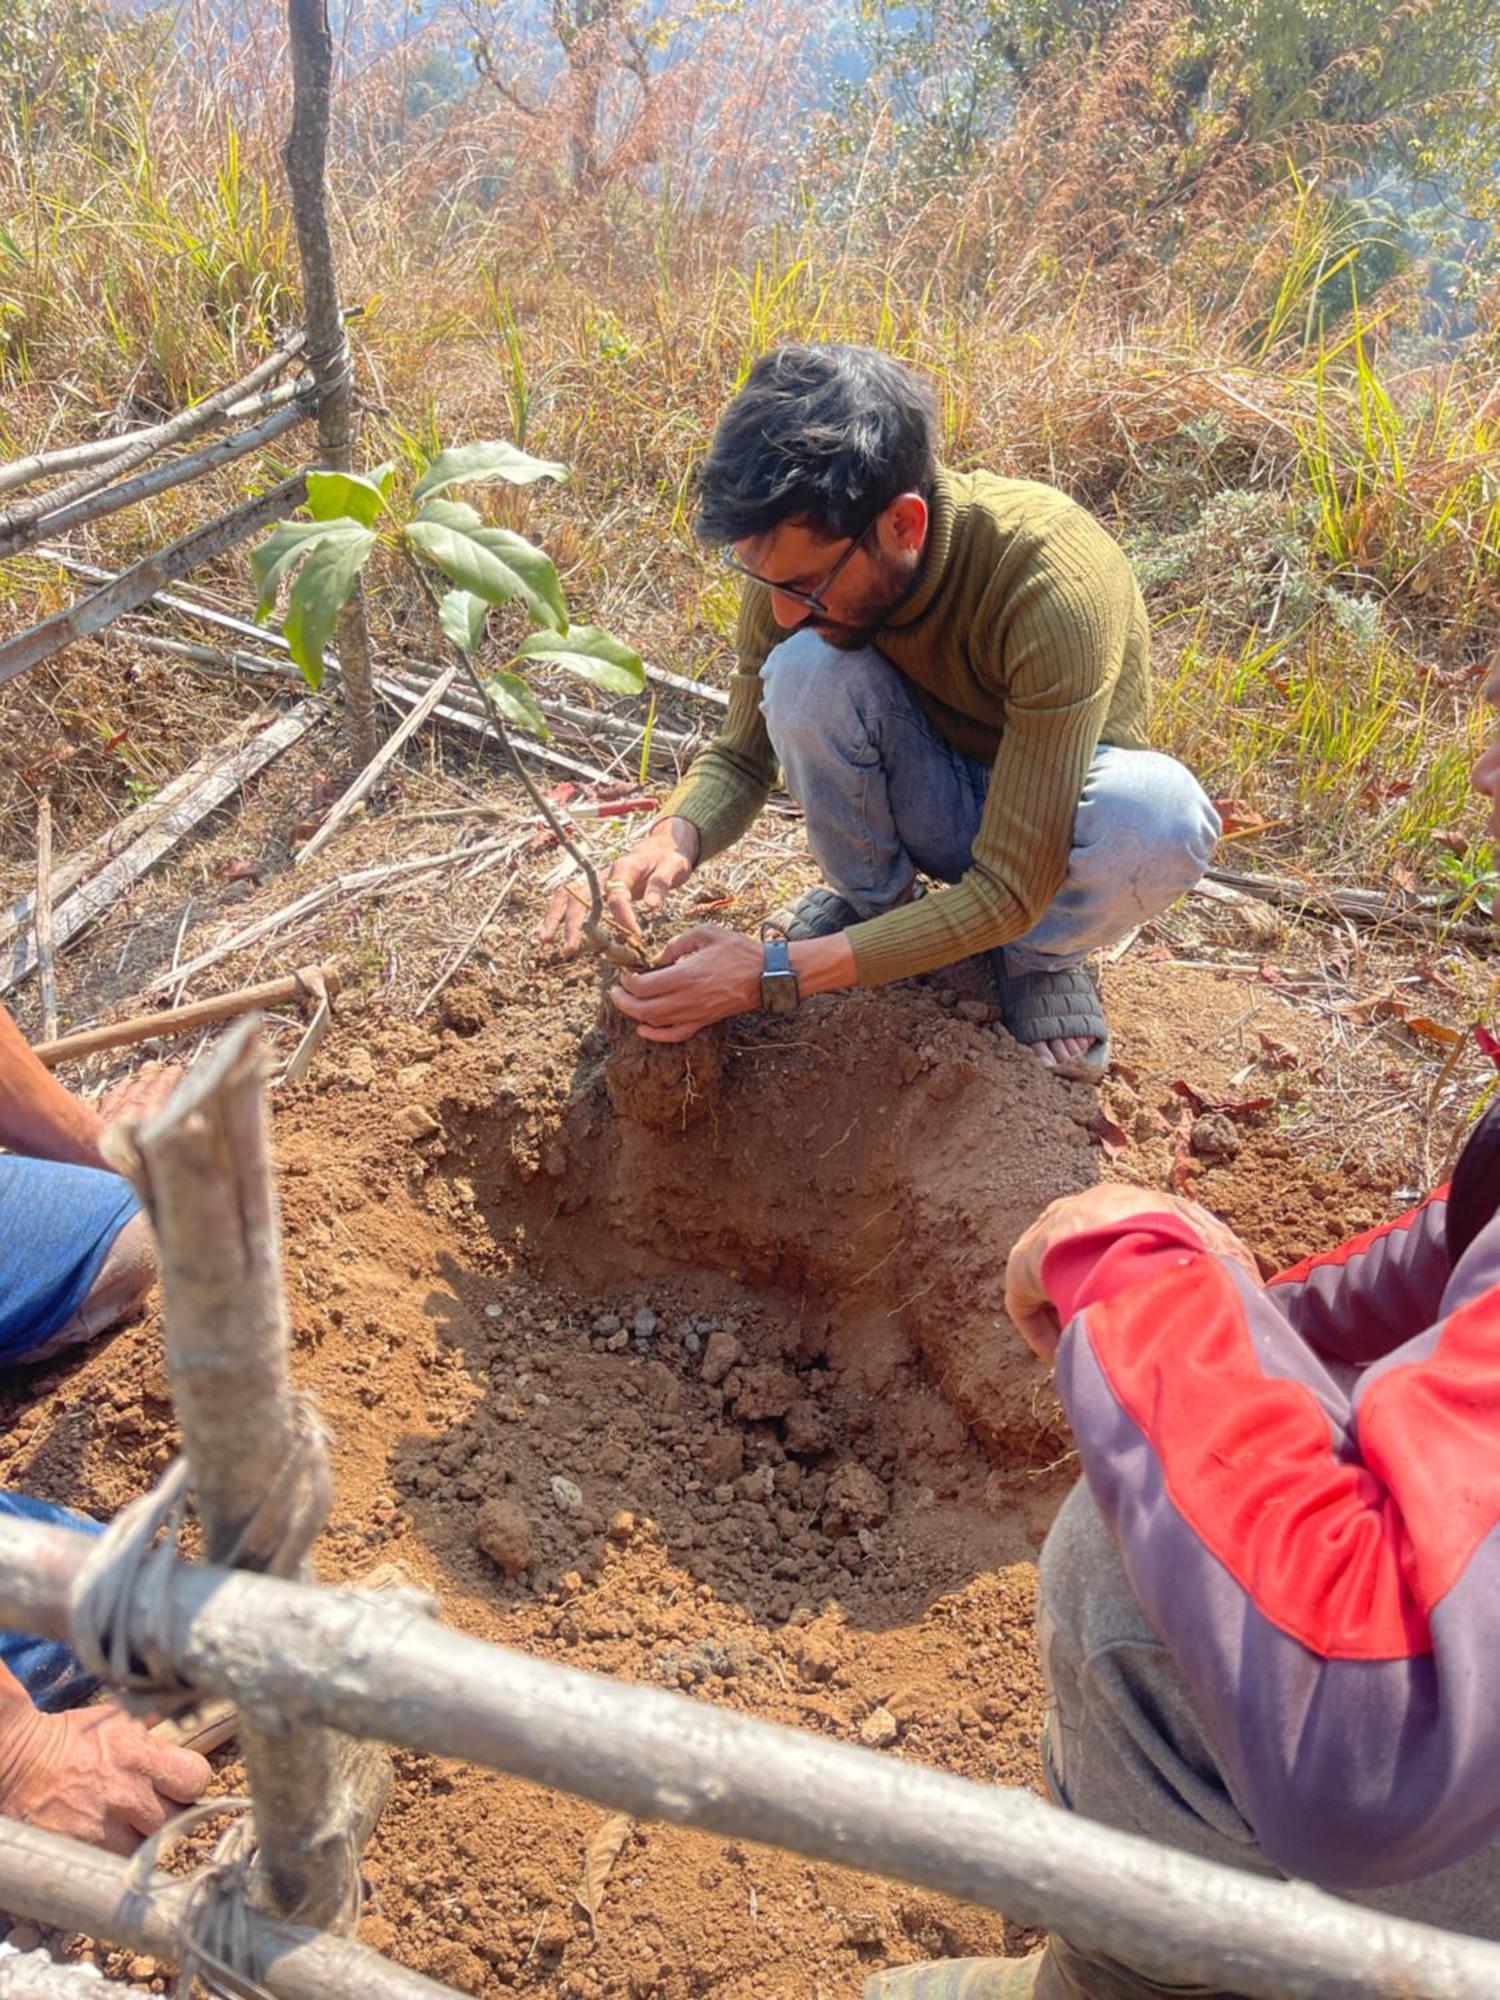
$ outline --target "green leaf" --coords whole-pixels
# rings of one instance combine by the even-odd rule
[[[426,503],[414,518],[419,520],[436,522],[459,531],[466,531],[483,527],[485,523],[477,509],[467,503],[435,498]]]
[[[453,526],[429,509],[406,527],[409,544],[440,569],[454,584],[494,605],[521,598],[533,622],[561,632],[566,630],[566,608],[556,571],[548,556],[518,535],[496,527]]]
[[[483,639],[490,606],[484,599],[468,591],[456,589],[444,595],[439,608],[440,623],[446,636],[470,658],[477,653]]]
[[[528,636],[518,651],[522,658],[546,661],[585,679],[606,692],[623,694],[640,693],[645,685],[644,666],[638,654],[603,629],[590,626],[570,626],[564,634],[539,630]]]
[[[544,478],[566,480],[569,468],[559,463],[537,459],[507,441],[479,442],[442,452],[429,466],[412,493],[415,505],[457,483],[485,484],[503,480],[514,485],[528,485]]]
[[[320,523],[348,517],[366,528],[372,527],[384,503],[384,495],[393,471],[393,467],[382,467],[371,477],[313,468],[306,476],[308,510]]]
[[[315,546],[337,533],[340,527],[358,527],[357,523],[290,522],[279,523],[263,544],[251,552],[249,560],[259,593],[256,614],[257,622],[263,622],[273,612],[280,585],[291,568]]]
[[[293,657],[311,687],[319,688],[323,675],[323,655],[340,610],[350,596],[359,572],[378,539],[372,531],[352,521],[337,524],[344,532],[321,542],[308,553],[290,589],[283,632]]]
[[[505,720],[523,727],[545,740],[549,734],[544,717],[527,685],[518,675],[508,672],[500,672],[486,678],[486,686]]]

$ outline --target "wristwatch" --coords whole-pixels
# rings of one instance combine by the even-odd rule
[[[788,941],[783,937],[763,937],[764,958],[760,984],[761,1005],[767,1012],[780,1016],[789,1016],[795,1012],[801,999],[797,976],[791,965]]]

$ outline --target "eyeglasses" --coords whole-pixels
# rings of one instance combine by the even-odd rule
[[[827,613],[826,593],[841,571],[865,541],[874,523],[872,519],[851,540],[848,547],[813,589],[807,590],[770,579],[740,563],[727,548],[722,553],[722,561],[729,570],[816,612]]]

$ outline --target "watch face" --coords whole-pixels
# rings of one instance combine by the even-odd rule
[[[765,973],[761,979],[761,1003],[766,1011],[780,1015],[789,1015],[796,1011],[800,996],[796,974],[789,971]]]

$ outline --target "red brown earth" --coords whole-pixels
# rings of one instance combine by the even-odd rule
[[[447,1621],[495,1642],[715,1702],[986,1780],[1035,1786],[1040,1690],[1032,1631],[1036,1548],[1074,1470],[1056,1399],[1000,1313],[1006,1251],[1045,1202],[1109,1172],[1163,1185],[1174,1171],[1279,1263],[1387,1213],[1387,1189],[1285,1144],[1270,1113],[1235,1117],[1232,1155],[1183,1154],[1179,1081],[1226,1100],[1246,1058],[1242,986],[1140,963],[1111,971],[1119,1066],[1103,1097],[1054,1081],[993,1027],[983,1001],[929,985],[811,1004],[790,1024],[735,1021],[690,1056],[619,1043],[601,1026],[592,971],[457,985],[432,1032],[351,1009],[305,1088],[278,1101],[276,1127],[298,1381],[314,1391],[336,1437],[337,1513],[319,1559],[325,1577],[347,1580],[393,1558],[440,1597]],[[401,1755],[397,1790],[368,1856],[367,1941],[471,1993],[853,2000],[871,1969],[923,1957],[1024,1949],[1001,1919],[924,1893],[653,1824],[635,1828],[608,1878],[594,1931],[574,1898],[600,1809],[459,1766]],[[0,1479],[108,1514],[157,1476],[176,1446],[164,1372],[149,1320],[69,1364],[8,1378],[0,1411]],[[1298,1034],[1294,1011],[1263,995],[1285,1044]]]

